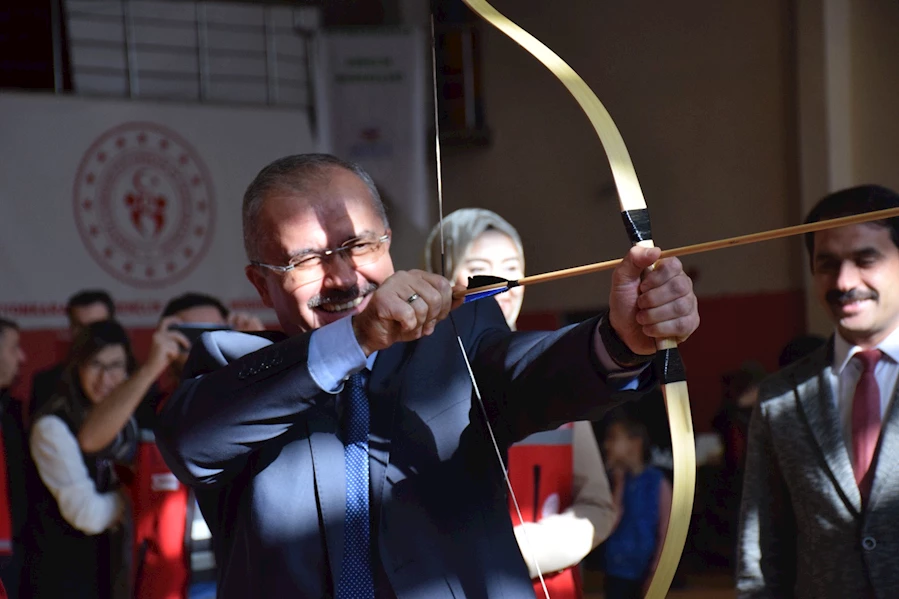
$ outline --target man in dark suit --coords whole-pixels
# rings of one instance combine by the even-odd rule
[[[640,396],[655,383],[646,365],[659,337],[686,339],[699,322],[691,283],[677,260],[663,260],[641,280],[644,270],[660,257],[657,249],[633,248],[614,275],[609,313],[555,333],[511,333],[495,300],[488,299],[456,307],[448,280],[424,271],[394,272],[389,252],[390,229],[374,183],[360,167],[323,154],[282,158],[262,170],[246,191],[243,210],[245,246],[250,262],[245,271],[266,305],[275,309],[285,335],[220,332],[205,334],[192,350],[181,386],[164,408],[156,438],[173,472],[193,487],[212,533],[219,568],[219,596],[225,599],[252,597],[425,598],[533,597],[533,589],[512,530],[499,453],[531,433],[601,416],[611,405]],[[473,397],[473,386],[460,345],[467,356],[484,404]]]
[[[892,598],[899,592],[899,472],[895,462],[899,451],[899,409],[896,398],[899,369],[899,218],[807,234],[806,240],[816,295],[832,319],[836,332],[824,345],[762,382],[749,428],[738,549],[738,595],[741,599],[790,597],[815,599]],[[822,199],[809,213],[808,222],[899,206],[899,194],[878,186],[866,185],[837,192]]]
[[[110,319],[115,316],[115,305],[109,294],[102,290],[89,289],[80,291],[72,295],[66,303],[66,313],[69,324],[70,336],[73,339],[80,329],[92,323]],[[34,415],[52,396],[57,390],[65,365],[63,361],[35,374],[32,380],[31,398],[28,407],[29,416]]]
[[[0,479],[0,523],[0,580],[9,597],[15,598],[29,596],[22,586],[22,571],[28,547],[27,517],[29,505],[28,485],[33,483],[36,477],[27,443],[27,435],[24,423],[22,402],[10,396],[9,389],[13,384],[26,357],[20,346],[18,326],[14,322],[0,318],[0,445],[3,475]]]

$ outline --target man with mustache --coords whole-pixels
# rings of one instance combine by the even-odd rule
[[[639,396],[656,384],[647,365],[658,338],[687,338],[698,325],[697,301],[678,260],[661,260],[652,272],[643,272],[659,258],[659,249],[633,248],[613,276],[610,310],[580,325],[549,333],[511,333],[495,299],[458,306],[446,278],[422,271],[394,271],[389,251],[391,232],[377,189],[362,168],[332,156],[313,154],[281,158],[263,169],[245,192],[243,209],[246,273],[265,304],[275,310],[285,335],[210,332],[194,345],[180,388],[164,407],[156,439],[174,474],[193,487],[212,534],[219,572],[217,593],[223,599],[252,597],[423,598],[533,597],[533,589],[512,529],[498,451],[536,431],[553,429],[567,421],[597,419],[613,404]],[[468,356],[483,399],[483,412],[474,394],[460,343]]]
[[[895,399],[899,353],[899,218],[807,234],[806,240],[815,292],[833,321],[835,332],[827,344],[764,381],[750,422],[741,511],[737,585],[739,598],[788,597],[824,599],[895,597],[899,584],[899,470],[895,463],[899,450],[899,408]],[[810,212],[807,223],[899,206],[899,195],[882,187],[864,184],[826,196]]]

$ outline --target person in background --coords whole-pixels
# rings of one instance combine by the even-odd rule
[[[815,296],[832,321],[833,334],[826,343],[763,381],[750,423],[741,510],[737,573],[737,598],[744,599],[785,597],[820,599],[895,597],[899,588],[899,467],[899,408],[895,399],[899,372],[899,217],[806,234],[805,239]],[[878,185],[861,185],[826,195],[808,212],[807,223],[899,206],[899,193]]]
[[[171,299],[164,307],[161,318],[171,318],[173,323],[196,326],[220,327],[245,332],[258,332],[266,330],[260,319],[254,315],[246,312],[229,310],[222,301],[210,295],[193,292],[189,292]],[[190,350],[184,352],[171,364],[170,373],[174,383],[179,382]]]
[[[12,321],[0,318],[0,580],[8,595],[14,599],[27,596],[21,584],[23,564],[27,551],[29,499],[28,489],[33,468],[27,446],[22,402],[12,397],[9,391],[17,377],[26,357],[20,346],[18,326]]]
[[[512,446],[508,453],[509,476],[521,509],[522,522],[510,503],[516,538],[529,569],[538,598],[545,596],[538,578],[538,567],[543,574],[550,596],[556,599],[583,597],[581,578],[577,567],[584,558],[610,534],[616,518],[616,514],[598,445],[590,422],[581,421],[550,431],[535,434]],[[495,213],[482,209],[460,209],[446,216],[443,223],[443,237],[447,250],[446,259],[447,278],[458,285],[467,286],[469,276],[490,275],[512,280],[524,277],[524,255],[520,236],[511,224]],[[517,287],[495,297],[510,328],[514,331],[523,300],[524,288]],[[425,251],[426,267],[432,272],[441,273],[440,224],[431,231]]]
[[[649,437],[645,425],[622,406],[607,415],[603,444],[605,461],[610,473],[613,497],[619,517],[614,530],[604,544],[605,599],[636,599],[643,597],[657,565],[667,531],[671,507],[672,488],[662,471],[650,465]]]
[[[713,426],[721,437],[724,448],[724,469],[741,480],[749,421],[752,411],[757,400],[759,383],[768,375],[762,364],[748,360],[737,370],[728,372],[722,375],[722,406],[713,420]]]
[[[30,450],[43,486],[35,499],[35,549],[28,557],[26,567],[35,599],[71,599],[117,599],[131,596],[130,548],[128,542],[130,523],[125,495],[121,490],[116,465],[128,463],[134,456],[137,433],[133,412],[152,384],[188,343],[179,333],[168,330],[168,322],[163,322],[155,333],[146,363],[137,369],[125,329],[112,319],[93,323],[80,329],[73,342],[58,392],[36,413],[30,437]]]
[[[721,376],[722,392],[721,407],[713,418],[712,425],[720,439],[722,450],[721,466],[700,468],[697,475],[703,484],[695,503],[693,524],[695,531],[691,534],[692,552],[705,568],[714,565],[732,571],[735,560],[735,546],[733,540],[737,533],[737,529],[749,419],[757,397],[759,384],[767,375],[765,368],[758,362],[747,360],[736,370],[726,372]]]
[[[703,515],[698,518],[694,518],[694,522],[705,522],[713,536],[698,534],[692,535],[695,553],[701,555],[705,566],[718,559],[725,558],[724,564],[732,572],[736,563],[736,547],[733,541],[739,533],[739,516],[744,474],[746,451],[750,419],[758,399],[760,384],[769,374],[759,362],[747,361],[737,370],[726,373],[722,376],[723,395],[721,408],[713,419],[713,427],[720,436],[724,450],[722,468],[706,486],[707,508],[695,510]],[[814,335],[802,335],[791,340],[782,350],[778,358],[778,368],[782,369],[824,345],[825,339]]]
[[[172,599],[214,597],[216,571],[209,530],[190,489],[176,478],[166,465],[156,445],[153,432],[142,425],[139,432],[140,442],[135,462],[132,495],[135,527],[134,546],[136,593],[142,599]],[[170,300],[163,309],[161,319],[170,325],[187,327],[185,333],[196,327],[188,340],[194,339],[203,327],[226,328],[247,332],[266,330],[259,318],[251,314],[229,310],[219,299],[202,293],[188,292]],[[168,382],[159,385],[164,389],[171,389],[179,380],[190,350],[189,346],[171,361],[167,374]],[[164,404],[167,397],[163,395],[160,404]]]
[[[115,306],[111,297],[106,291],[93,289],[78,291],[69,298],[66,305],[66,313],[69,325],[70,338],[74,339],[80,329],[94,322],[115,318]],[[28,408],[28,417],[33,417],[54,394],[57,390],[65,365],[64,361],[46,369],[38,372],[33,376],[30,402]]]

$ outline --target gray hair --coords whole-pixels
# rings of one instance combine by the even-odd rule
[[[358,176],[369,190],[373,207],[384,223],[385,227],[389,227],[386,211],[380,195],[371,176],[359,165],[328,154],[309,153],[288,156],[275,160],[260,171],[244,193],[242,212],[244,246],[248,259],[258,259],[260,235],[258,217],[266,197],[275,191],[304,193],[313,185],[327,180],[329,170],[340,167]]]
[[[510,237],[524,262],[524,255],[522,243],[519,234],[513,226],[497,214],[489,210],[476,208],[458,209],[443,218],[443,233],[446,251],[445,256],[446,277],[451,281],[455,279],[462,263],[472,244],[480,235],[489,230],[496,230]],[[425,269],[435,273],[442,273],[440,224],[438,223],[430,232],[424,251]]]

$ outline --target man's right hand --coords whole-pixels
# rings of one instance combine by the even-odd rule
[[[433,333],[437,323],[447,317],[451,309],[462,303],[459,299],[454,306],[451,284],[443,276],[418,270],[395,272],[373,293],[365,309],[353,317],[353,328],[358,342],[367,356],[376,351],[388,348],[395,343],[415,340]]]

